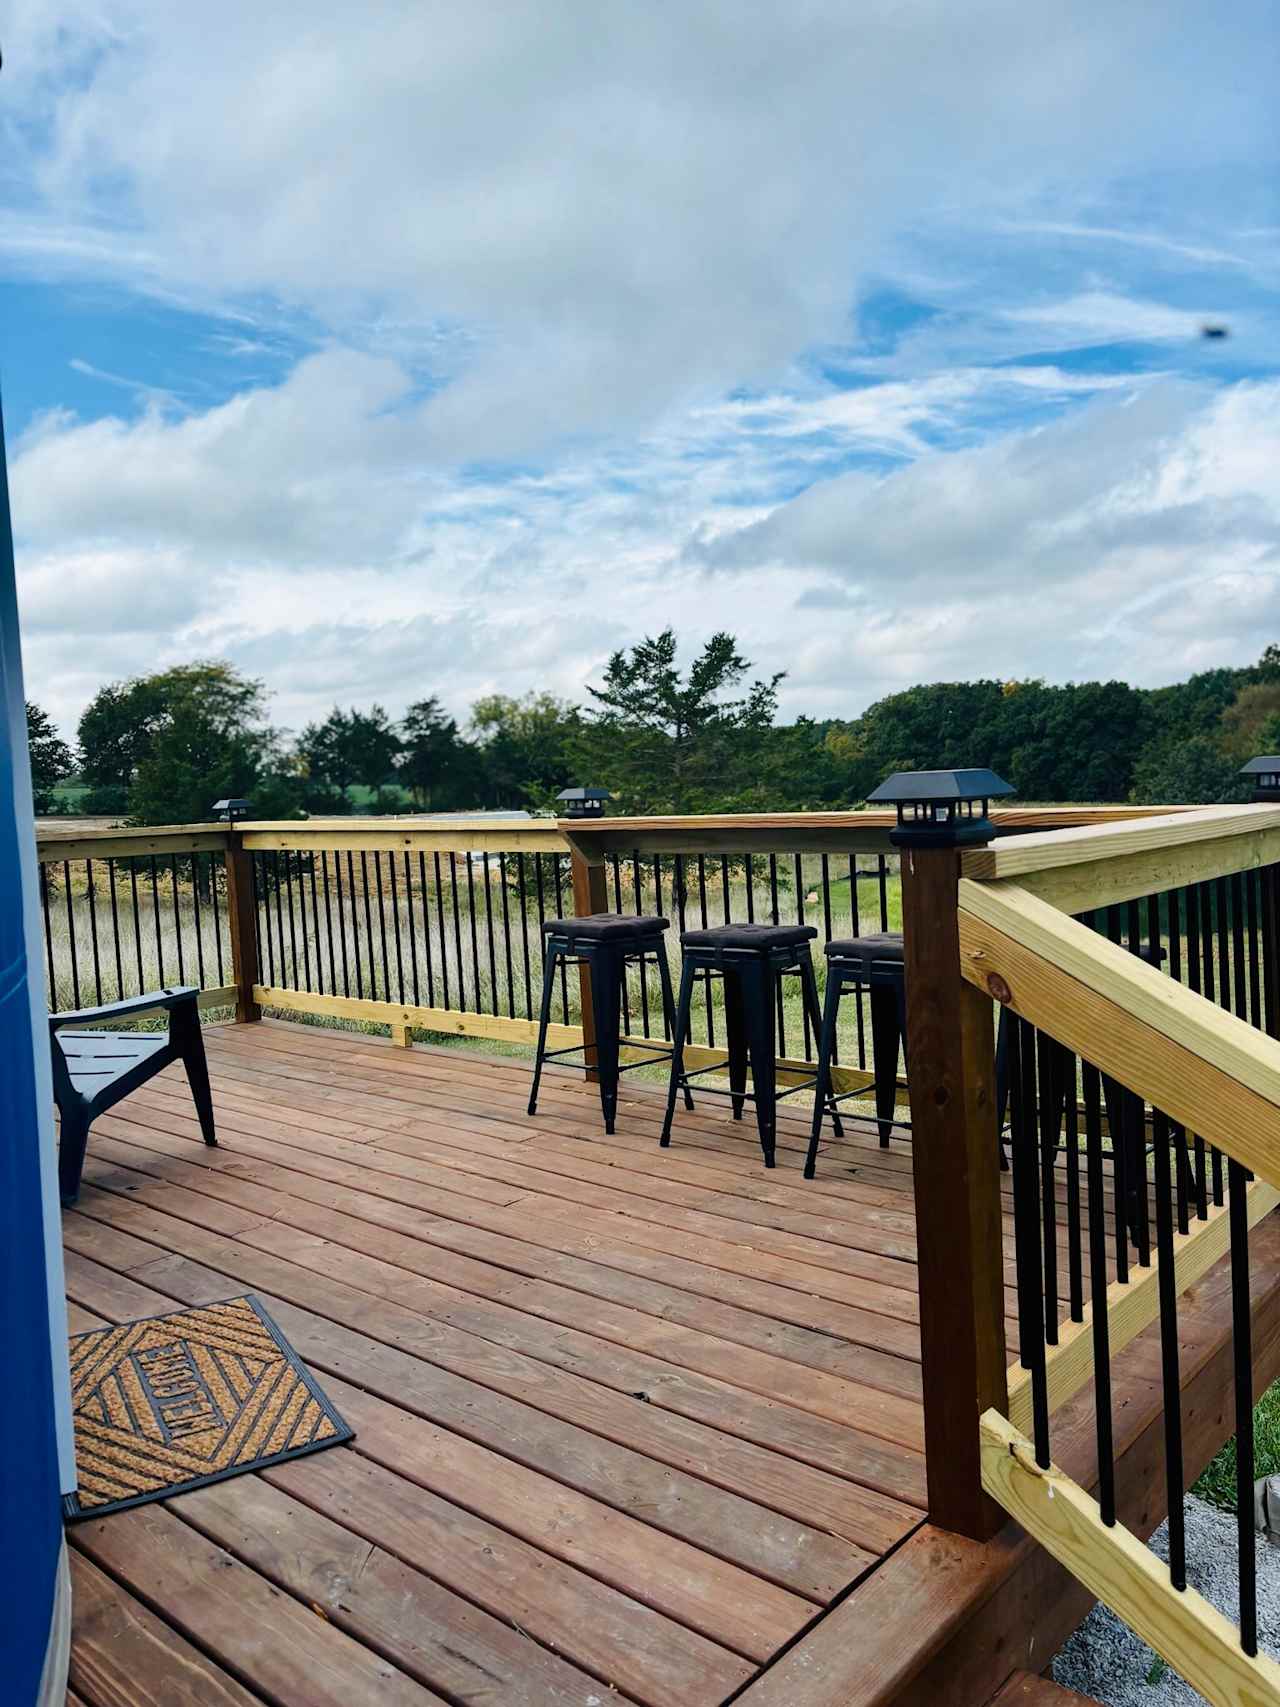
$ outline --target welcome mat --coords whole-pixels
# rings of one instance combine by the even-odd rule
[[[64,1512],[69,1521],[101,1515],[183,1492],[349,1440],[353,1435],[256,1298],[244,1297],[73,1336],[69,1347],[79,1489],[64,1498]]]

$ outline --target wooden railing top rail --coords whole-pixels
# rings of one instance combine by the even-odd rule
[[[227,824],[209,823],[170,826],[89,828],[70,826],[66,829],[41,826],[37,832],[37,856],[40,863],[106,858],[144,857],[148,855],[219,851],[228,847],[229,837]]]

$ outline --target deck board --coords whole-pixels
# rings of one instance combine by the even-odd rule
[[[398,1051],[358,1036],[265,1023],[207,1033],[220,1145],[205,1151],[180,1071],[165,1074],[94,1124],[79,1206],[63,1218],[72,1331],[254,1290],[358,1431],[355,1444],[71,1530],[77,1573],[96,1586],[77,1610],[75,1688],[96,1707],[121,1700],[131,1665],[148,1671],[156,1697],[189,1665],[236,1701],[590,1701],[719,1703],[731,1697],[922,1522],[924,1489],[909,1160],[849,1132],[843,1167],[807,1186],[798,1176],[803,1118],[785,1117],[786,1166],[767,1174],[751,1137],[718,1102],[683,1119],[673,1151],[656,1149],[662,1106],[650,1087],[628,1087],[614,1138],[603,1137],[594,1089],[567,1072],[549,1072],[537,1118],[526,1116],[527,1067],[451,1051]]]

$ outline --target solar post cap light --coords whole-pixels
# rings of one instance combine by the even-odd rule
[[[216,818],[229,823],[249,816],[251,802],[244,798],[224,798],[213,803],[212,810]]]
[[[559,793],[556,799],[564,804],[564,816],[571,819],[604,818],[606,803],[613,798],[607,789],[593,787],[569,787]]]
[[[960,846],[990,842],[996,831],[987,814],[990,799],[1014,794],[1014,788],[988,768],[900,772],[891,775],[868,796],[868,804],[892,804],[897,811],[897,826],[889,835],[894,846]]]
[[[1261,803],[1280,803],[1280,754],[1259,755],[1247,762],[1241,769],[1240,774],[1252,778],[1255,801]]]

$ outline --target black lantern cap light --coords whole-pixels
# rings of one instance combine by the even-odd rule
[[[564,804],[564,816],[571,819],[604,818],[606,804],[612,797],[607,789],[593,787],[570,787],[560,792],[556,799]]]
[[[897,828],[889,835],[892,843],[899,846],[959,846],[988,843],[997,832],[987,816],[989,800],[1014,794],[1014,788],[988,768],[902,772],[892,775],[868,796],[868,803],[895,805],[897,812]]]
[[[1280,754],[1255,756],[1242,767],[1240,775],[1249,776],[1253,781],[1255,802],[1280,802]]]
[[[223,798],[213,804],[212,811],[219,820],[230,822],[249,817],[250,811],[250,800],[243,798]]]

